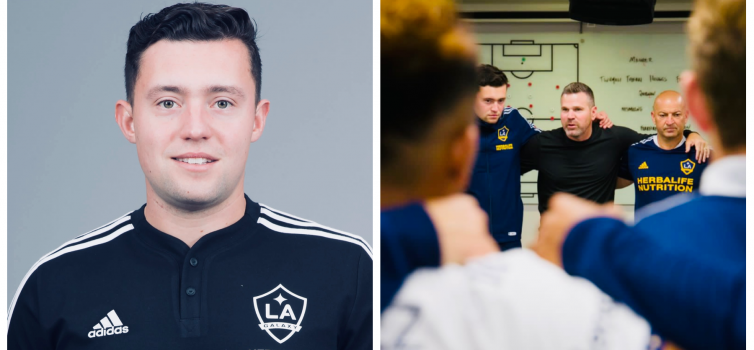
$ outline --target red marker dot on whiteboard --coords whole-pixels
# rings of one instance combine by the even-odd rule
[[[559,89],[559,85],[556,85],[556,89]]]
[[[510,86],[509,82],[507,85],[508,89]]]
[[[533,108],[533,105],[531,104],[530,103],[529,108]]]
[[[554,116],[551,116],[550,120],[553,121],[554,121]]]
[[[528,86],[532,86],[532,83],[530,82],[529,81]]]

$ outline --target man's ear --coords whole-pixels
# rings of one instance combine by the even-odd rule
[[[687,104],[688,111],[693,119],[702,131],[707,132],[713,127],[712,120],[706,98],[699,84],[698,78],[694,72],[690,71],[686,71],[681,74],[681,82],[680,82],[684,98]]]
[[[135,128],[132,107],[130,103],[126,101],[122,100],[117,100],[115,108],[115,116],[116,122],[127,140],[132,143],[136,143]]]
[[[259,101],[256,107],[254,118],[254,123],[251,138],[251,142],[257,141],[261,136],[263,132],[265,125],[267,116],[269,112],[270,104],[270,100],[263,99]]]
[[[593,106],[591,109],[591,120],[594,121],[596,119],[598,110],[597,106]]]

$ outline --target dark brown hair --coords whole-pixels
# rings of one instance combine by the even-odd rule
[[[477,74],[478,84],[480,87],[489,86],[496,87],[500,87],[508,84],[508,79],[506,75],[501,70],[494,66],[487,64],[480,64],[477,69]]]
[[[124,75],[127,98],[129,102],[133,104],[134,89],[139,70],[140,58],[146,49],[160,40],[180,41],[184,40],[197,41],[210,41],[228,39],[239,39],[246,45],[250,58],[251,75],[254,80],[256,93],[256,103],[259,103],[261,88],[261,60],[256,42],[256,26],[244,9],[222,5],[215,5],[198,3],[181,3],[167,7],[155,14],[149,14],[143,18],[131,28],[128,40]]]
[[[595,101],[593,92],[591,88],[587,85],[583,83],[579,82],[574,82],[565,86],[561,94],[561,97],[566,94],[572,94],[583,93],[587,94],[590,98],[591,106],[595,105],[594,101]]]

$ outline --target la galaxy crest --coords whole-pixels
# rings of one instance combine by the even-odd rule
[[[509,131],[509,129],[505,126],[501,127],[503,128],[498,129],[498,137],[501,141],[506,142],[508,137]]]
[[[688,175],[692,173],[695,167],[695,163],[689,159],[686,159],[680,163],[681,169],[682,172],[686,175]]]
[[[281,283],[267,293],[252,298],[256,314],[260,322],[259,326],[261,330],[265,331],[275,340],[281,344],[286,341],[302,329],[301,324],[305,314],[307,302],[307,298],[295,294],[287,289]]]

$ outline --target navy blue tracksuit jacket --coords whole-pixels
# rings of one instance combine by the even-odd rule
[[[562,247],[563,268],[569,274],[586,278],[617,301],[624,303],[647,320],[659,335],[685,349],[746,349],[746,155],[723,157],[708,165],[702,176],[699,192],[679,194],[648,205],[636,213],[636,223],[632,226],[613,218],[594,218],[583,221],[571,229]]]
[[[521,237],[523,214],[523,204],[520,196],[521,192],[520,178],[521,174],[520,153],[523,145],[533,136],[540,132],[536,127],[523,118],[516,108],[505,107],[503,114],[495,124],[489,124],[477,118],[480,131],[480,140],[478,156],[474,166],[473,175],[468,192],[476,198],[489,217],[490,232],[498,243],[504,243],[520,241]]]

